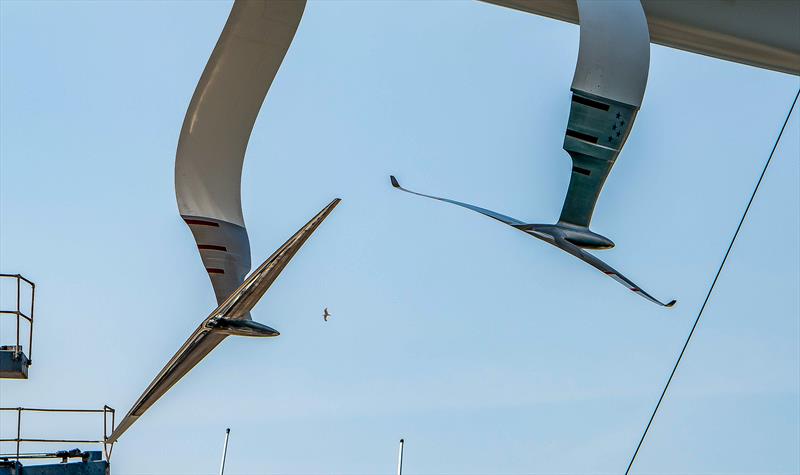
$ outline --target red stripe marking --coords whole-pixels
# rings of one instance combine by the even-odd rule
[[[199,225],[204,226],[219,227],[219,223],[208,221],[196,219],[190,219],[184,218],[184,220],[187,224],[192,225]]]

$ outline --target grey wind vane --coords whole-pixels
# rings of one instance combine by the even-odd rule
[[[195,238],[202,262],[211,280],[218,305],[199,325],[148,386],[106,441],[112,444],[151,406],[229,335],[255,337],[277,337],[277,330],[251,319],[250,312],[306,241],[339,203],[340,199],[334,199],[301,228],[245,279],[250,269],[250,246],[242,214],[240,190],[242,167],[246,148],[254,123],[271,84],[291,43],[305,7],[305,1],[275,0],[270,2],[239,0],[233,4],[231,12],[192,97],[180,135],[175,165],[175,190],[180,213]]]
[[[591,265],[647,300],[665,307],[672,307],[676,301],[661,302],[613,268],[582,249],[609,249],[615,245],[611,240],[589,229],[594,209],[603,186],[629,134],[641,104],[646,86],[649,67],[649,40],[648,25],[641,5],[638,1],[604,2],[577,0],[580,17],[580,44],[577,64],[571,88],[572,93],[570,111],[563,147],[572,159],[572,173],[559,221],[555,224],[528,224],[496,212],[465,203],[415,192],[402,188],[395,177],[391,176],[391,183],[395,188],[418,195],[454,204],[488,216],[551,244]],[[606,47],[610,43],[609,32],[614,32],[613,48]]]
[[[278,331],[266,325],[253,321],[250,317],[250,311],[261,298],[305,242],[336,206],[341,201],[337,197],[288,240],[254,271],[248,276],[246,280],[213,311],[205,318],[150,384],[106,441],[110,443],[114,442],[150,407],[210,352],[229,335],[253,337],[275,337],[279,335]]]

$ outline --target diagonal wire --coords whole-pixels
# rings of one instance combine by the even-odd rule
[[[659,399],[653,411],[630,461],[624,475],[628,475],[630,471],[661,404],[689,343],[693,335],[717,281],[725,264],[761,183],[789,120],[800,95],[800,90],[798,90],[790,107],[782,127],[778,135],[749,200],[718,269],[692,327],[661,394]]]

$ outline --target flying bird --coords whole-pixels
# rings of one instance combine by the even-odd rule
[[[324,308],[323,317],[324,321],[326,321],[327,322],[329,317],[331,316],[329,312],[328,311],[328,307]]]

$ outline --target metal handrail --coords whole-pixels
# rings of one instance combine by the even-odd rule
[[[0,443],[5,442],[16,442],[16,453],[15,457],[18,462],[23,454],[20,453],[20,444],[24,442],[28,443],[32,442],[41,443],[67,443],[90,444],[94,443],[103,444],[103,450],[107,460],[109,460],[113,449],[113,443],[109,444],[106,441],[115,428],[115,410],[108,405],[104,405],[102,409],[65,409],[43,408],[7,407],[0,407],[0,412],[16,412],[17,416],[17,429],[15,438],[0,438]],[[22,412],[67,413],[103,413],[103,438],[99,440],[75,439],[36,438],[22,437]]]
[[[16,315],[16,338],[14,352],[14,359],[18,358],[21,352],[20,337],[20,317],[26,319],[29,323],[28,361],[30,365],[32,358],[32,343],[35,295],[35,284],[30,280],[19,274],[10,274],[0,273],[0,278],[11,278],[16,279],[16,311],[0,309],[0,315]],[[23,280],[31,287],[30,317],[21,311],[21,284]]]
[[[78,449],[74,449],[70,450],[64,450],[53,452],[40,452],[20,453],[16,462],[19,463],[19,460],[49,459],[58,458],[62,459],[62,463],[66,463],[68,459],[75,458],[80,458],[84,461],[88,461],[90,459],[89,452],[82,451]],[[7,462],[12,458],[17,458],[14,454],[4,454],[0,453],[0,461]]]

